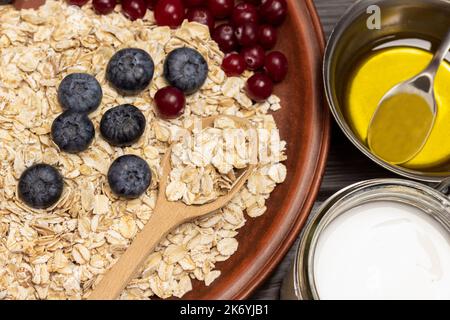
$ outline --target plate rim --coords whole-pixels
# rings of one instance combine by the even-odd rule
[[[320,138],[321,145],[317,150],[316,163],[310,184],[309,192],[303,203],[296,208],[298,212],[296,218],[290,231],[286,233],[285,239],[260,271],[252,276],[251,282],[249,281],[236,293],[229,298],[236,300],[241,300],[248,299],[254,292],[273,272],[293,245],[305,224],[316,200],[325,173],[325,169],[327,162],[331,136],[331,117],[323,89],[322,70],[322,63],[325,46],[325,37],[322,25],[316,8],[314,4],[313,0],[287,0],[289,8],[296,8],[293,18],[299,21],[298,5],[297,1],[304,1],[308,11],[307,15],[311,18],[312,27],[317,41],[317,48],[312,51],[318,51],[319,54],[310,58],[317,60],[313,64],[317,70],[316,75],[317,79],[314,79],[319,96],[318,103],[322,116]]]

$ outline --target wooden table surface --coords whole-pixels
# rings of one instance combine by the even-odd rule
[[[367,158],[357,149],[353,146],[333,121],[333,125],[330,151],[325,176],[315,205],[315,209],[325,200],[333,194],[344,187],[359,181],[375,178],[392,177],[395,175],[377,165]],[[325,35],[328,37],[339,18],[351,4],[357,0],[314,0],[323,25]],[[279,292],[282,281],[286,274],[293,259],[294,254],[294,250],[299,240],[295,244],[285,258],[272,275],[266,282],[254,295],[251,299],[279,299]]]

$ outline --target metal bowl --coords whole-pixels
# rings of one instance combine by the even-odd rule
[[[406,37],[408,35],[413,35],[418,38],[433,39],[438,43],[446,34],[450,28],[450,1],[446,0],[360,0],[353,5],[344,15],[333,31],[326,49],[323,68],[325,89],[330,108],[337,122],[346,135],[355,146],[376,163],[393,172],[412,179],[431,182],[438,182],[450,176],[450,169],[442,171],[419,171],[396,166],[388,163],[376,156],[358,139],[348,124],[342,111],[344,106],[344,97],[342,93],[345,89],[345,75],[352,66],[356,54],[369,47],[381,39]],[[371,6],[378,6],[381,13],[381,29],[369,29],[367,23],[370,13]]]

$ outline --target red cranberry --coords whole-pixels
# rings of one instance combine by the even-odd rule
[[[200,7],[196,8],[189,8],[187,12],[187,19],[190,21],[194,21],[208,26],[211,31],[214,28],[215,22],[214,18],[210,11],[206,8]]]
[[[181,115],[184,111],[185,105],[185,97],[183,92],[175,87],[167,86],[157,91],[154,98],[158,115],[164,119],[172,119],[176,118]]]
[[[246,91],[248,96],[253,100],[258,102],[263,101],[270,97],[273,91],[273,84],[270,78],[266,75],[262,73],[256,73],[251,77],[247,80],[246,87]]]
[[[183,0],[184,5],[189,8],[203,6],[206,2],[206,0]]]
[[[213,34],[213,38],[218,44],[221,50],[225,53],[231,52],[236,50],[238,46],[237,41],[235,37],[233,25],[226,23],[218,26],[214,29]]]
[[[158,0],[157,4],[156,4],[154,13],[156,22],[160,26],[169,26],[173,28],[180,26],[185,16],[185,11],[184,6],[181,0]]]
[[[145,15],[147,10],[147,3],[143,0],[122,0],[122,9],[124,13],[125,16],[132,20],[142,19]]]
[[[286,56],[282,53],[278,51],[273,51],[268,54],[265,58],[264,69],[268,76],[275,82],[281,82],[286,76],[288,69],[288,62]]]
[[[224,58],[222,62],[222,68],[226,74],[226,75],[230,77],[233,76],[238,76],[242,74],[245,70],[246,66],[244,58],[240,55],[236,53],[231,53]]]
[[[264,49],[260,46],[256,45],[254,46],[244,48],[241,52],[242,56],[243,56],[247,66],[247,69],[252,70],[256,70],[262,67],[263,67],[264,63],[265,53]]]
[[[262,1],[260,0],[244,0],[245,3],[249,3],[255,5],[255,6],[259,6],[260,5]]]
[[[147,4],[147,8],[151,10],[153,10],[156,5],[156,4],[158,0],[145,0],[145,1]]]
[[[261,46],[265,49],[268,50],[272,49],[275,45],[277,41],[277,32],[275,28],[273,26],[269,25],[262,25],[259,27],[258,34],[258,41]]]
[[[82,6],[86,4],[89,0],[68,0],[67,2],[71,5],[76,5],[81,7]]]
[[[93,0],[93,9],[94,7],[96,13],[99,14],[107,14],[111,13],[114,9],[116,5],[116,0]]]
[[[235,28],[235,35],[237,40],[240,45],[245,47],[250,46],[252,46],[256,44],[258,39],[258,25],[254,23],[250,22],[240,25]]]
[[[248,22],[257,23],[259,19],[258,14],[257,8],[252,4],[248,3],[238,3],[233,10],[231,18],[232,23],[236,26],[238,26]]]
[[[232,13],[234,4],[234,0],[207,0],[208,7],[215,18],[219,19],[223,19],[229,17]]]
[[[287,13],[287,5],[286,0],[264,0],[260,8],[260,15],[263,20],[269,24],[277,26],[281,24],[285,20]]]

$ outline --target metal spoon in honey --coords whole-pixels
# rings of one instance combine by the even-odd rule
[[[450,29],[446,37],[436,52],[427,68],[421,73],[411,79],[397,85],[387,92],[380,102],[373,116],[368,129],[368,145],[374,154],[386,161],[393,164],[403,164],[414,158],[423,148],[433,128],[437,113],[437,106],[434,91],[434,83],[437,72],[442,62],[450,49]]]
[[[181,202],[171,202],[167,200],[165,193],[171,169],[171,153],[172,147],[170,147],[165,154],[161,164],[162,168],[162,173],[159,185],[159,192],[155,208],[151,217],[141,232],[139,233],[125,252],[113,266],[109,269],[87,299],[92,300],[110,300],[118,298],[123,290],[136,273],[143,265],[147,258],[153,251],[162,238],[168,234],[171,230],[184,223],[209,214],[225,206],[242,188],[255,168],[256,164],[250,164],[234,182],[228,193],[218,198],[214,201],[203,205],[187,205]],[[213,126],[215,120],[220,117],[227,117],[234,121],[238,126],[248,129],[254,128],[249,121],[243,118],[220,115],[222,116],[211,117],[203,119],[202,126],[204,128]],[[258,144],[257,135],[255,134],[256,139],[255,152]]]

